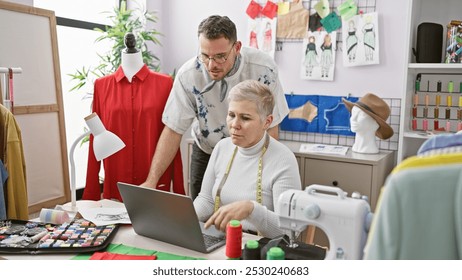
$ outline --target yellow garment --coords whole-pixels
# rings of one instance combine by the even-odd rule
[[[402,170],[410,168],[420,167],[449,164],[462,163],[462,153],[450,153],[446,154],[440,154],[422,157],[423,156],[413,156],[406,159],[399,164],[393,169],[391,173],[396,173]]]
[[[25,161],[22,142],[21,131],[12,113],[2,105],[0,105],[0,111],[4,124],[3,130],[6,135],[6,151],[5,166],[9,175],[6,185],[7,219],[18,219],[25,220],[29,219],[28,206],[27,185],[26,180],[26,170]]]

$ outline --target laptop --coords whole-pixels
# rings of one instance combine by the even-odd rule
[[[225,234],[212,226],[207,229],[204,228],[204,223],[199,222],[197,215],[194,208],[192,199],[188,196],[153,189],[121,182],[117,182],[118,188],[135,232],[140,235],[203,253],[209,253],[225,245]]]

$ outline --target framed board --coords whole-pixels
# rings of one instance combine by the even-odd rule
[[[0,1],[0,36],[2,42],[0,46],[0,67],[18,67],[22,69],[22,73],[14,76],[14,115],[21,129],[26,168],[29,213],[39,212],[42,207],[50,208],[69,201],[70,196],[68,158],[67,153],[62,93],[57,41],[56,20],[54,12],[29,6]]]

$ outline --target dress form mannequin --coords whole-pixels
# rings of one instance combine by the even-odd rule
[[[125,36],[125,43],[126,49],[123,50],[121,56],[121,66],[125,75],[127,79],[131,82],[134,75],[143,67],[144,63],[142,57],[142,53],[136,47],[136,39],[133,33],[129,32]]]
[[[380,125],[370,116],[358,107],[354,106],[351,111],[351,115],[350,120],[351,131],[356,133],[355,141],[352,147],[353,152],[361,153],[374,154],[379,152],[376,142],[376,132]]]

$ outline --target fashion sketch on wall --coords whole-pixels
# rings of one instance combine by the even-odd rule
[[[347,20],[342,20],[342,32],[343,62],[345,66],[358,66],[375,64],[379,64],[379,52],[378,19],[378,14],[375,12],[355,16]]]
[[[313,32],[309,31],[307,36],[303,41],[301,71],[301,78],[309,80],[318,80],[333,81],[334,77],[335,64],[336,42],[336,32],[327,33],[326,31],[317,31]]]
[[[276,28],[277,20],[276,18],[270,19],[266,17],[258,17],[254,19],[248,18],[248,32],[247,34],[248,46],[262,50],[268,54],[274,59],[275,46],[276,38]]]

